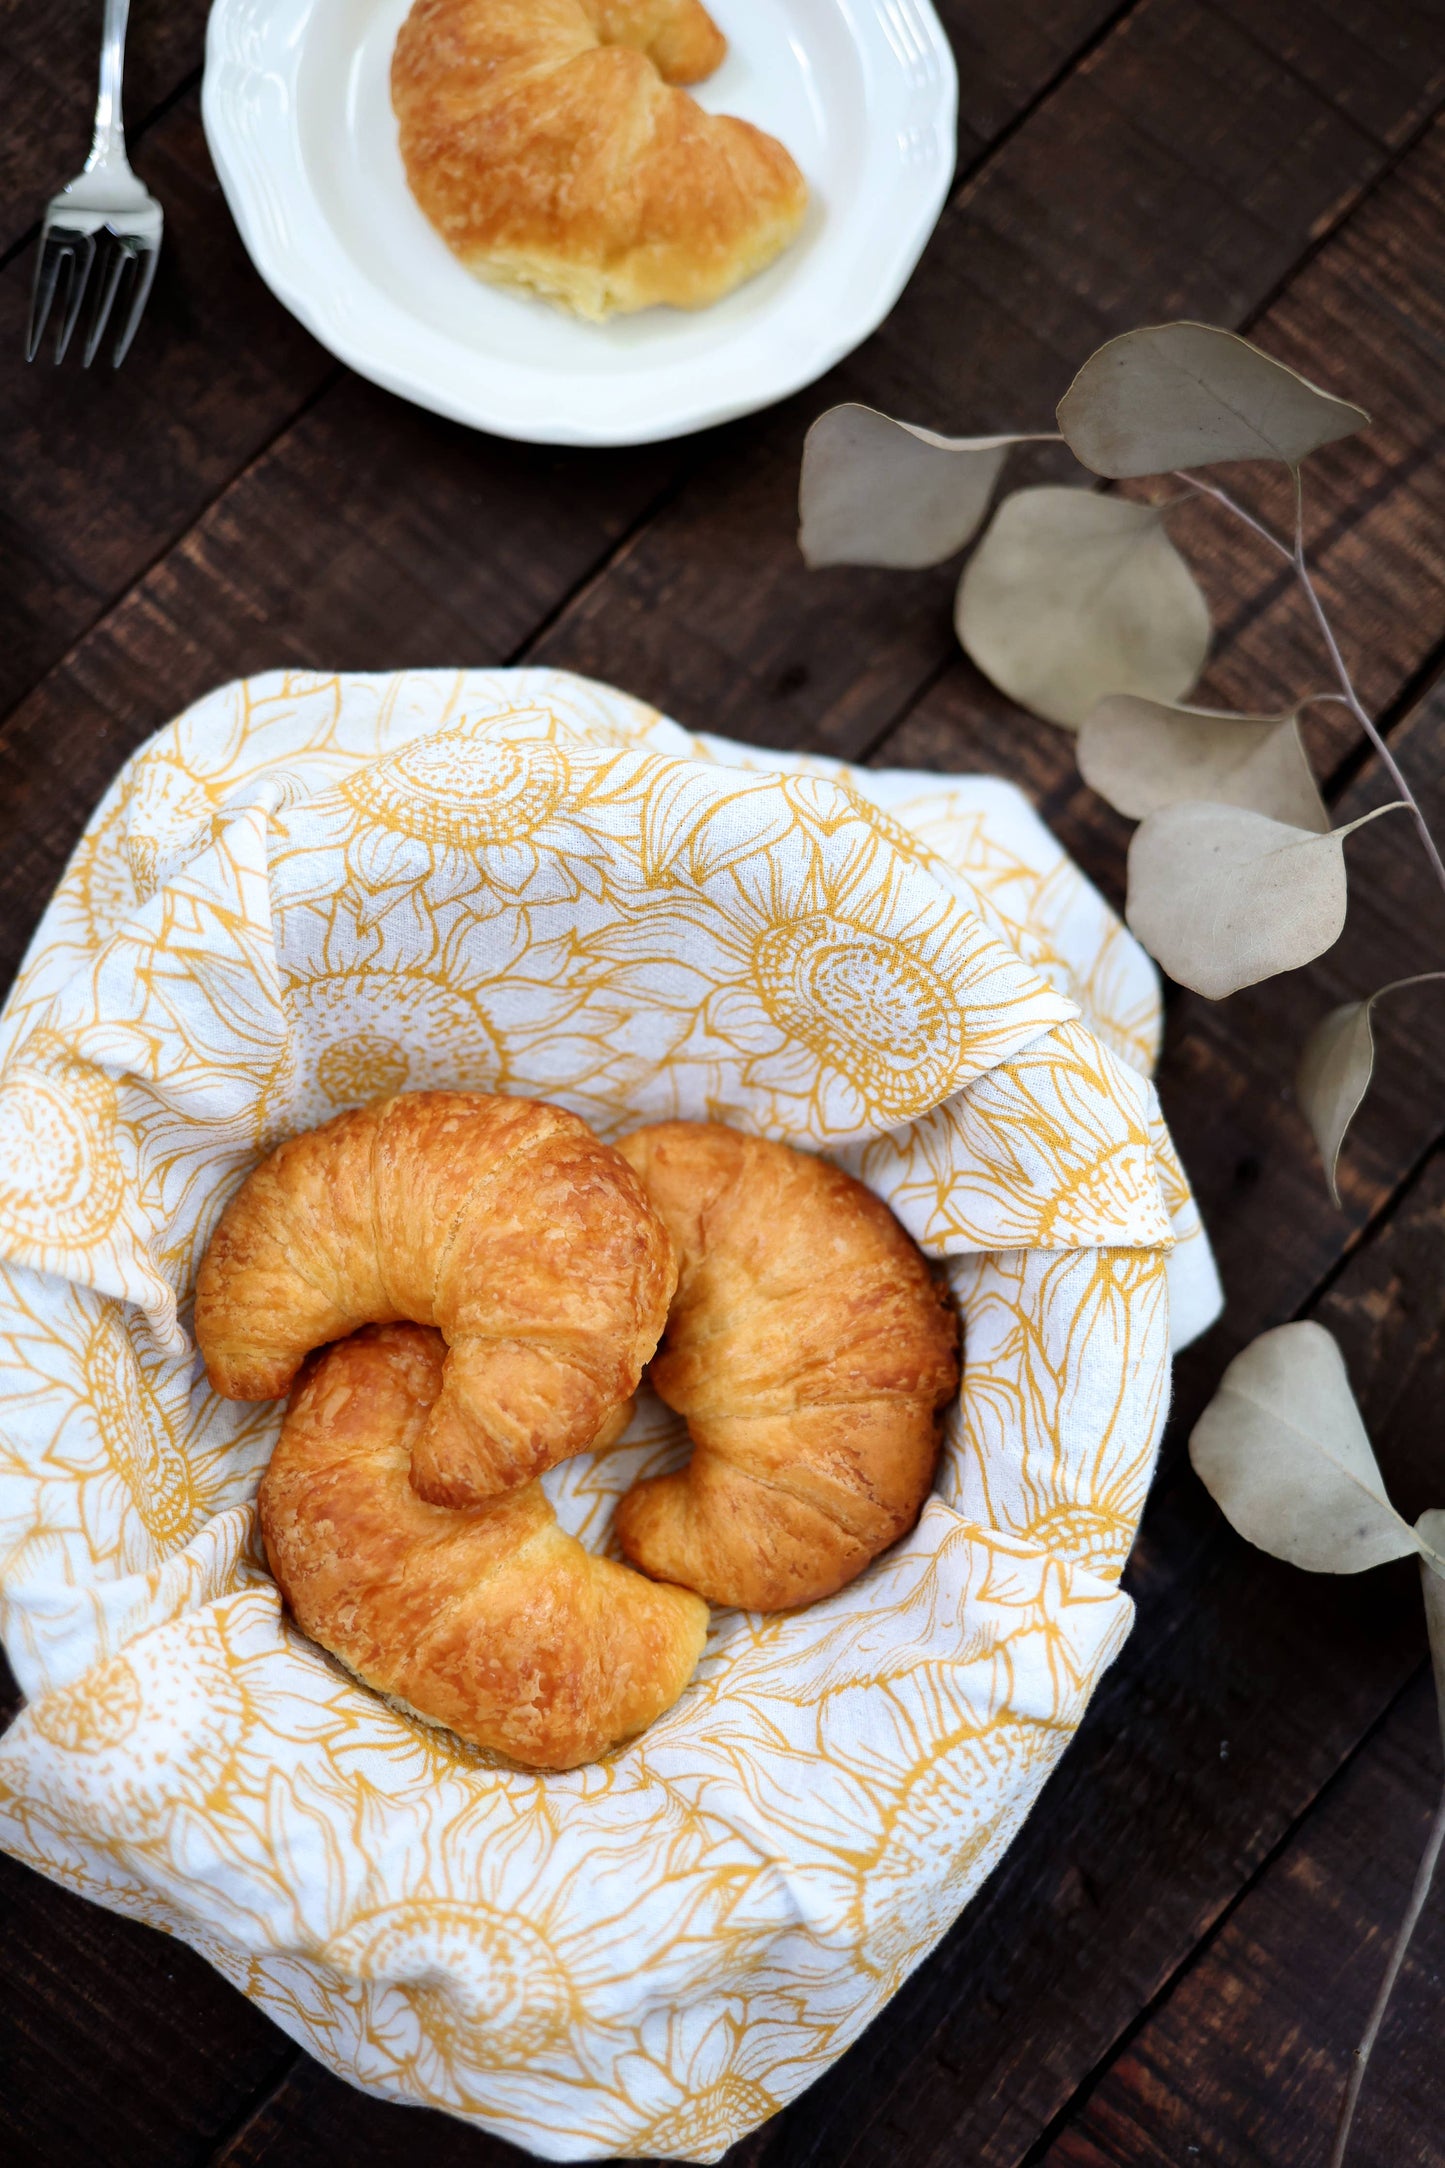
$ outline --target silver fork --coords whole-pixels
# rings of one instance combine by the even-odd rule
[[[82,172],[51,200],[46,210],[34,280],[26,348],[27,361],[34,358],[58,294],[61,308],[54,360],[59,363],[66,354],[98,256],[104,269],[92,292],[92,308],[83,353],[83,365],[89,367],[104,335],[126,270],[134,272],[128,306],[112,355],[112,365],[119,367],[131,345],[155,275],[163,227],[162,208],[132,172],[126,153],[120,98],[129,0],[105,0],[100,77],[92,148]]]

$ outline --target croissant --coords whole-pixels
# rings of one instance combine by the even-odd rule
[[[369,1322],[411,1321],[439,1327],[449,1347],[443,1381],[412,1455],[412,1480],[420,1496],[438,1505],[468,1506],[525,1482],[553,1463],[621,1433],[642,1367],[660,1335],[677,1270],[668,1235],[628,1165],[571,1112],[518,1097],[421,1091],[380,1100],[286,1142],[250,1175],[224,1212],[199,1269],[194,1327],[214,1390],[226,1397],[252,1401],[287,1392],[306,1353]]]
[[[531,1483],[481,1507],[459,1512],[423,1502],[409,1482],[409,1457],[444,1386],[444,1344],[437,1333],[410,1324],[367,1328],[316,1357],[292,1399],[259,1496],[261,1527],[273,1574],[298,1624],[363,1682],[475,1744],[537,1768],[570,1769],[645,1727],[675,1702],[693,1672],[707,1632],[707,1605],[691,1592],[658,1584],[590,1553],[560,1529],[540,1484]]]
[[[796,234],[807,206],[806,183],[783,145],[741,119],[709,115],[679,87],[714,71],[726,44],[698,0],[416,0],[393,49],[391,87],[407,181],[423,212],[467,268],[481,278],[530,290],[593,320],[662,303],[694,309],[712,303],[772,260]]]
[[[939,1445],[940,1411],[958,1387],[958,1326],[923,1257],[884,1204],[861,1184],[822,1160],[723,1127],[678,1122],[638,1129],[618,1144],[671,1233],[681,1268],[677,1292],[650,1378],[661,1399],[686,1417],[695,1448],[686,1469],[635,1484],[618,1505],[617,1528],[624,1554],[655,1577],[694,1588],[714,1602],[767,1611],[807,1604],[844,1586],[915,1522],[931,1484]]]

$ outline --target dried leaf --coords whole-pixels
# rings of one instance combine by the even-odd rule
[[[1342,848],[1345,837],[1392,804],[1323,836],[1234,806],[1185,802],[1148,815],[1136,831],[1128,850],[1128,925],[1171,977],[1209,998],[1218,999],[1255,982],[1306,963],[1332,945],[1343,928],[1347,906],[1347,883]]]
[[[1391,1504],[1353,1396],[1342,1356],[1331,1334],[1313,1322],[1287,1324],[1257,1337],[1227,1368],[1215,1396],[1193,1430],[1189,1449],[1196,1472],[1239,1534],[1271,1554],[1312,1571],[1351,1573],[1422,1550],[1419,1538]]]
[[[1374,1046],[1371,1013],[1375,996],[1364,1001],[1347,1003],[1329,1012],[1313,1030],[1303,1050],[1296,1075],[1296,1097],[1319,1149],[1332,1200],[1338,1207],[1341,1203],[1337,1180],[1338,1159],[1347,1130],[1368,1089],[1373,1070]]]
[[[1200,800],[1245,807],[1291,825],[1326,833],[1331,825],[1300,738],[1297,710],[1281,715],[1245,715],[1113,695],[1097,704],[1079,734],[1078,761],[1085,780],[1119,811],[1137,819],[1181,801]]]
[[[1306,454],[1369,424],[1366,412],[1325,392],[1233,333],[1185,320],[1133,331],[1108,342],[1084,364],[1056,411],[1060,429],[1079,461],[1096,473],[1116,480],[1225,461],[1267,458],[1297,464]]]
[[[1170,542],[1159,509],[1079,489],[1049,486],[1016,491],[1003,501],[963,575],[956,605],[957,634],[974,663],[1010,697],[1057,723],[1076,729],[1106,694],[1123,692],[1170,702],[1186,693],[1204,662],[1210,632],[1207,604],[1186,564]]]
[[[934,565],[959,551],[982,522],[1009,445],[1026,439],[1008,435],[952,439],[898,420],[859,403],[830,408],[813,423],[805,440],[800,488],[799,546],[810,568],[846,563],[911,569]]]

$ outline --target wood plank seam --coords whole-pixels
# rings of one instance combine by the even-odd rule
[[[1074,2095],[1052,2118],[1019,2161],[1018,2168],[1039,2168],[1056,2141],[1087,2107],[1090,2098],[1193,1971],[1210,1954],[1237,1912],[1285,1855],[1358,1760],[1368,1752],[1402,1704],[1428,1672],[1428,1659],[1422,1659],[1380,1708],[1380,1712],[1289,1823],[1212,1920],[1196,1942],[1079,2085]]]
[[[199,2168],[223,2168],[227,2156],[245,2137],[247,2132],[259,2121],[290,2082],[297,2069],[306,2059],[306,2051],[298,2046],[291,2057],[267,2084],[260,2088],[231,2122],[211,2139]]]
[[[1437,124],[1445,110],[1445,96],[1424,114],[1398,147],[1381,143],[1389,160],[1358,192],[1333,220],[1324,225],[1289,271],[1245,318],[1239,328],[1245,336],[1264,319],[1301,275],[1307,272],[1314,262],[1358,212],[1367,206],[1373,197]]]

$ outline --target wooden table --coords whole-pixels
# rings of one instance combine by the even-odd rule
[[[888,325],[828,381],[773,412],[685,442],[607,455],[515,448],[435,420],[346,373],[271,301],[240,249],[206,155],[197,111],[205,0],[137,0],[128,97],[137,163],[167,209],[167,242],[150,315],[120,376],[20,362],[36,212],[86,148],[95,8],[4,0],[0,428],[3,513],[0,950],[7,979],[92,804],[125,753],[216,681],[260,668],[546,661],[616,680],[696,727],[885,763],[996,771],[1020,779],[1082,866],[1117,900],[1127,831],[1079,782],[1067,736],[1014,710],[964,663],[949,633],[950,574],[805,573],[794,547],[794,492],[804,427],[831,400],[859,397],[947,431],[1044,426],[1073,369],[1105,335],[1180,314],[1234,326],[1374,410],[1374,430],[1318,459],[1311,542],[1363,687],[1433,809],[1445,817],[1443,361],[1445,357],[1445,21],[1438,0],[946,0],[963,91],[958,183],[927,257]],[[1385,822],[1350,845],[1358,880],[1345,941],[1313,969],[1219,1005],[1174,999],[1160,1089],[1212,1229],[1231,1302],[1226,1321],[1180,1364],[1174,1421],[1129,1577],[1137,1630],[1003,1868],[863,2040],[812,2090],[729,2158],[739,2168],[1320,2162],[1345,2064],[1373,1994],[1440,1780],[1413,1572],[1404,1566],[1337,1583],[1278,1567],[1234,1538],[1188,1469],[1183,1440],[1229,1354],[1266,1325],[1313,1315],[1338,1332],[1402,1509],[1445,1502],[1441,1295],[1445,1266],[1445,1006],[1404,997],[1381,1019],[1381,1077],[1347,1157],[1344,1213],[1332,1209],[1286,1084],[1303,1031],[1326,1005],[1441,960],[1442,909],[1402,831]],[[524,2157],[445,2118],[370,2101],[322,2071],[187,1950],[0,1860],[0,2148],[13,2168],[490,2165]],[[1358,2167],[1445,2161],[1445,1890],[1438,1891],[1398,1990],[1358,2122]],[[1206,695],[1264,709],[1326,682],[1289,582],[1209,518],[1188,532],[1220,625]],[[1374,767],[1332,721],[1312,741],[1342,814],[1380,800]]]

